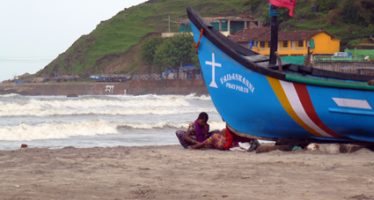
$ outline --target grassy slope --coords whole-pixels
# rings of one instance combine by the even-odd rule
[[[243,5],[250,0],[152,0],[142,4],[122,11],[112,18],[99,24],[93,32],[80,38],[64,53],[59,56],[43,70],[39,73],[52,75],[54,71],[60,74],[68,74],[72,73],[81,75],[94,73],[109,72],[128,72],[143,66],[143,64],[139,56],[139,49],[135,46],[140,44],[141,40],[153,32],[162,32],[167,30],[167,19],[169,14],[173,20],[186,18],[185,7],[190,6],[199,11],[202,16],[210,16],[239,15],[250,8]],[[324,29],[339,38],[343,38],[352,35],[369,33],[373,33],[373,27],[361,27],[357,25],[346,24],[340,20],[331,17],[331,13],[311,13],[311,1],[299,1],[296,12],[296,17],[291,19],[286,17],[286,11],[282,11],[282,17],[287,20],[280,26],[289,29]],[[267,14],[267,9],[266,0],[261,0],[259,7],[255,9],[255,16],[264,18]],[[105,68],[114,62],[127,64],[118,66],[113,70],[108,70]],[[176,30],[176,25],[172,24],[172,30]]]
[[[123,10],[109,20],[101,23],[97,27],[93,32],[80,38],[64,53],[60,55],[41,72],[43,74],[52,74],[53,71],[57,71],[60,74],[66,73],[85,74],[101,72],[106,64],[99,61],[109,55],[116,55],[123,54],[133,46],[137,44],[144,36],[151,32],[161,32],[167,30],[167,20],[169,14],[173,20],[177,19],[186,18],[185,10],[187,6],[191,6],[198,10],[204,15],[221,15],[238,13],[243,12],[243,1],[239,0],[172,0],[155,0]],[[174,30],[176,29],[174,24]]]
[[[287,11],[284,9],[281,10],[281,18],[283,21],[280,26],[280,27],[284,29],[295,30],[313,30],[319,29],[324,30],[330,33],[337,38],[342,40],[342,45],[345,46],[350,42],[354,42],[352,40],[344,39],[347,38],[365,35],[371,35],[374,31],[374,25],[364,26],[356,24],[346,23],[342,18],[337,12],[338,8],[331,10],[319,12],[312,12],[312,5],[316,0],[299,0],[297,4],[295,17],[291,18],[287,16]],[[261,17],[263,20],[268,13],[266,12],[268,8],[266,1],[262,1],[261,4],[260,9],[256,9],[261,12],[255,12],[256,16]],[[256,1],[258,0],[251,0]]]

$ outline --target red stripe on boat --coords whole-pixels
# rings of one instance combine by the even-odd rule
[[[319,117],[315,110],[309,95],[306,85],[298,84],[294,83],[295,88],[300,100],[302,105],[303,105],[304,109],[309,117],[312,119],[315,124],[323,130],[330,135],[334,137],[341,137],[335,133],[335,132],[325,125]]]

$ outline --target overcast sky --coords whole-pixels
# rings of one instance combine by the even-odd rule
[[[43,68],[61,53],[62,53],[76,40],[82,35],[90,33],[100,21],[107,20],[125,8],[145,2],[147,0],[1,0],[0,15],[0,81],[12,78],[16,75],[19,75],[27,72],[34,73]]]

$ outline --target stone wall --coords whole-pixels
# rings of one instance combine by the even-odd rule
[[[147,81],[139,80],[132,80],[123,83],[111,82],[72,82],[56,83],[52,82],[42,83],[33,83],[21,84],[9,83],[0,85],[0,94],[6,94],[13,93],[27,95],[65,95],[63,96],[72,95],[120,95],[127,94],[131,95],[154,94],[178,94],[182,95],[194,93],[199,95],[208,93],[202,80],[151,80]]]
[[[314,63],[313,67],[326,70],[332,71],[336,71],[346,73],[360,74],[367,75],[374,75],[374,62],[339,62],[335,61],[333,62],[318,62]]]

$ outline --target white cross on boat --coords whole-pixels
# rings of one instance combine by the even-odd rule
[[[218,85],[216,84],[215,77],[215,67],[221,67],[223,66],[219,63],[216,63],[215,59],[215,55],[213,51],[212,56],[212,61],[206,61],[205,64],[208,65],[212,66],[212,80],[209,86],[214,88],[218,88]]]

